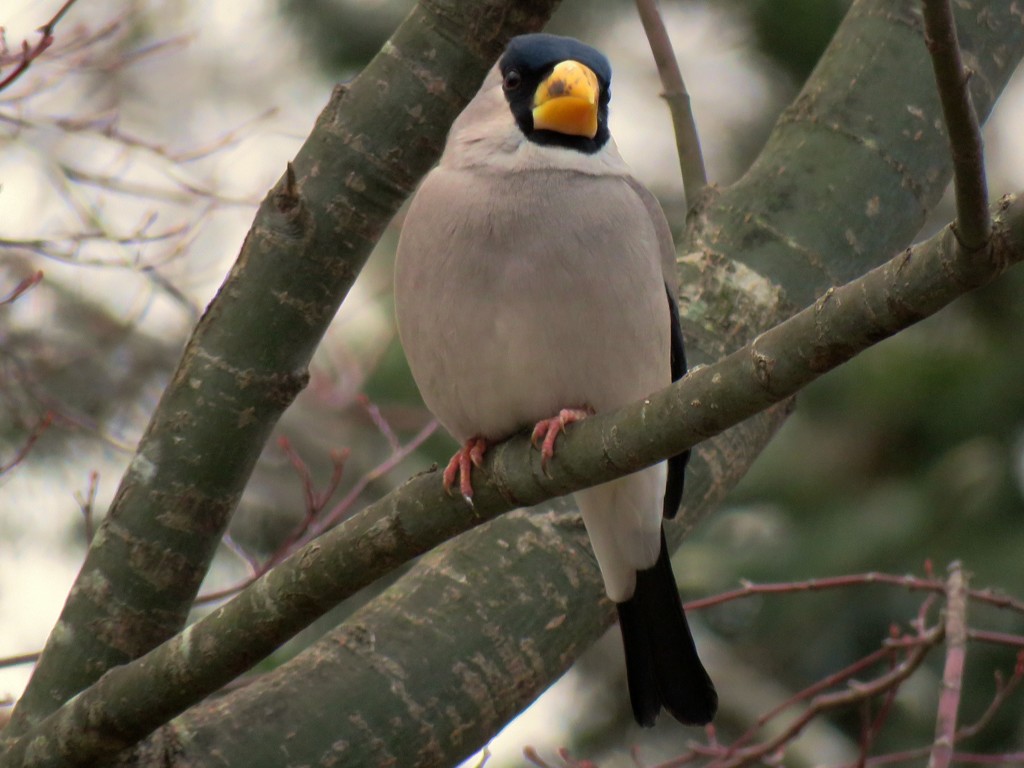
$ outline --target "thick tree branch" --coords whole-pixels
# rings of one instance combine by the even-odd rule
[[[682,261],[682,313],[691,308],[695,323],[687,328],[688,351],[706,346],[711,354],[697,361],[708,362],[721,356],[713,337],[716,331],[730,337],[736,316],[747,309],[736,290],[776,291],[792,312],[810,304],[828,288],[850,281],[913,240],[947,187],[951,174],[949,143],[924,38],[920,0],[856,0],[799,96],[783,113],[756,162],[740,181],[705,202],[690,220],[693,241],[688,251],[701,251],[701,257]],[[973,73],[967,84],[979,117],[983,121],[1020,59],[1022,40],[1019,9],[1013,0],[962,0],[954,8],[966,60],[972,63]],[[734,262],[737,286],[713,301],[704,289],[720,258]],[[757,281],[768,277],[770,286]]]
[[[956,27],[950,0],[924,0],[923,4],[927,47],[930,53],[935,77],[949,139],[949,149],[953,162],[957,217],[957,233],[963,246],[969,251],[977,251],[987,245],[990,232],[987,191],[982,136],[968,86],[971,73],[963,65]]]
[[[492,448],[475,480],[475,508],[445,494],[437,472],[420,475],[338,528],[305,547],[218,610],[138,660],[111,671],[21,740],[0,762],[0,766],[86,765],[126,747],[246,670],[331,607],[391,569],[468,530],[517,507],[526,507],[633,472],[676,454],[795,394],[799,389],[866,348],[940,309],[963,293],[987,282],[1024,257],[1024,197],[1004,199],[997,209],[991,258],[983,259],[958,247],[951,227],[851,283],[824,294],[822,299],[716,364],[695,369],[681,381],[615,413],[597,415],[570,428],[546,474],[525,435]],[[35,759],[26,759],[23,745],[32,740]]]
[[[211,558],[272,427],[306,381],[308,360],[382,230],[440,151],[449,124],[478,87],[483,76],[512,35],[542,26],[556,0],[488,0],[470,5],[454,0],[423,0],[366,69],[347,89],[335,91],[288,173],[264,201],[232,271],[196,329],[101,526],[33,676],[3,736],[12,737],[43,718],[112,667],[137,657],[181,629]]]

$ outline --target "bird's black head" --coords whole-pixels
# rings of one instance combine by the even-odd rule
[[[547,34],[530,34],[516,37],[511,40],[499,63],[505,96],[519,127],[528,139],[539,144],[560,146],[589,154],[598,151],[608,141],[609,133],[607,122],[610,93],[611,69],[607,58],[597,50],[574,39]]]

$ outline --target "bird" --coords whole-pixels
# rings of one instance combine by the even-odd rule
[[[686,364],[673,278],[674,246],[667,220],[656,198],[633,176],[608,132],[611,65],[600,51],[573,38],[537,33],[513,37],[476,94],[452,124],[439,163],[427,174],[412,199],[402,225],[395,260],[395,308],[399,336],[414,379],[427,408],[462,446],[442,473],[448,491],[455,485],[472,504],[472,470],[481,466],[488,447],[528,428],[545,464],[554,454],[557,438],[572,422],[640,400],[685,374]],[[716,690],[697,654],[670,563],[662,519],[674,517],[681,503],[688,451],[640,472],[574,493],[610,599],[616,604],[625,653],[627,683],[634,719],[651,728],[663,708],[682,724],[701,725],[711,722],[719,703]]]

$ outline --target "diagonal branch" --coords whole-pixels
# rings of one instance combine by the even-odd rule
[[[66,0],[60,9],[42,26],[37,31],[41,35],[40,39],[34,46],[30,46],[27,41],[23,42],[21,53],[18,57],[16,66],[9,74],[0,81],[0,91],[6,89],[30,67],[33,61],[43,54],[54,43],[54,31],[58,23],[77,0]],[[0,56],[0,61],[4,57]]]
[[[136,658],[180,630],[226,526],[266,440],[281,413],[307,382],[306,368],[314,350],[383,229],[440,152],[447,128],[512,35],[542,26],[557,0],[488,0],[470,5],[454,0],[423,0],[395,33],[386,47],[346,89],[336,89],[287,173],[262,203],[233,269],[196,328],[87,554],[86,560],[4,737],[12,737],[48,715],[110,668]]]
[[[303,548],[219,609],[136,661],[113,670],[20,739],[0,760],[0,767],[86,765],[130,745],[249,668],[334,605],[402,563],[513,508],[528,506],[631,473],[678,453],[791,396],[814,379],[881,340],[940,309],[968,289],[981,286],[1024,257],[1024,199],[1008,198],[997,207],[991,259],[981,259],[958,248],[950,227],[858,279],[824,295],[819,302],[757,337],[754,341],[714,365],[698,367],[679,382],[617,412],[597,415],[572,427],[546,473],[525,435],[492,448],[475,480],[474,509],[444,493],[437,472],[419,475],[351,520]],[[31,759],[26,757],[28,743],[33,745]]]

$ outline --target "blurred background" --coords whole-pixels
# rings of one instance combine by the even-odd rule
[[[57,28],[57,43],[0,97],[0,297],[38,269],[44,282],[0,310],[0,468],[0,517],[0,658],[41,649],[82,559],[90,529],[106,508],[189,332],[237,254],[258,202],[294,155],[335,83],[353,77],[410,9],[412,0],[253,0],[246,4],[94,0],[73,7]],[[1024,596],[1024,272],[1019,268],[920,325],[872,349],[802,392],[796,412],[726,504],[687,541],[675,564],[686,597],[705,596],[751,581],[790,581],[875,571],[923,573],[929,562],[941,578],[949,561],[961,559],[976,585]],[[446,461],[455,444],[430,426],[402,358],[392,319],[390,276],[396,231],[384,237],[313,361],[312,382],[278,427],[322,486],[331,473],[331,450],[352,449],[330,514],[343,518],[432,462]],[[798,91],[849,5],[843,0],[663,1],[661,5],[690,90],[712,180],[724,186],[736,179],[757,153],[778,113]],[[904,590],[873,586],[821,593],[751,598],[700,613],[697,639],[724,696],[719,731],[731,734],[788,696],[876,649],[894,622],[906,628],[925,598]],[[631,744],[648,764],[677,755],[696,733],[663,720],[653,732],[640,732],[630,720],[615,629],[530,710],[493,742],[490,766],[521,765],[526,744],[549,756],[563,746],[604,766],[631,765]],[[612,130],[628,162],[679,223],[685,210],[669,121],[647,45],[631,2],[566,0],[548,30],[582,38],[608,53],[615,73]],[[271,440],[204,592],[231,588],[274,552],[304,516],[303,487],[285,449]],[[1024,90],[1019,76],[1004,93],[985,132],[992,196],[1024,188]],[[908,749],[931,741],[942,657],[938,655],[900,690],[877,751]],[[860,711],[832,717],[809,734],[785,764],[837,763],[855,759]],[[1011,673],[1015,655],[1005,647],[971,644],[961,717],[966,724],[980,716],[994,693],[994,670]],[[0,16],[9,50],[16,52],[62,5],[56,0],[5,0]],[[1024,750],[1020,696],[964,748],[977,751]],[[990,630],[1022,633],[1022,617],[975,605],[970,618]],[[28,665],[0,665],[0,696],[18,697],[31,669]],[[275,664],[353,608],[348,605],[280,651]],[[921,237],[953,217],[946,202]]]

